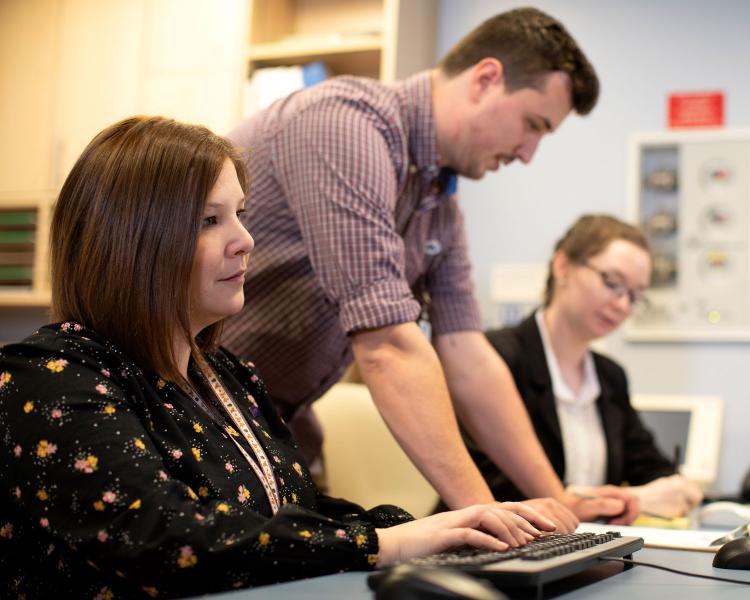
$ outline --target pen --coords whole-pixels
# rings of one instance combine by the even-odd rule
[[[673,461],[672,464],[673,470],[673,474],[678,474],[679,470],[680,461],[681,453],[681,448],[679,444],[674,445]]]
[[[581,499],[589,500],[593,500],[597,499],[597,496],[582,493],[574,491],[570,493],[574,496],[575,496]]]
[[[675,517],[671,517],[657,513],[655,513],[648,511],[642,511],[644,510],[640,511],[640,515],[642,515],[647,517],[656,518],[664,520],[670,521],[674,520]]]

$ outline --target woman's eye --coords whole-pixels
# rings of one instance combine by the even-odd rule
[[[211,216],[204,218],[202,222],[202,226],[204,227],[217,224],[217,217],[215,216]]]
[[[244,208],[242,209],[238,209],[236,212],[237,217],[240,218],[246,211]]]

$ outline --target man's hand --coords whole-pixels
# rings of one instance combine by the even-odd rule
[[[596,487],[570,486],[566,488],[565,495],[561,500],[566,506],[572,510],[581,521],[592,521],[603,519],[609,524],[624,525],[632,523],[639,514],[639,501],[637,496],[624,488],[612,485],[607,485]]]
[[[571,510],[560,502],[552,498],[535,498],[521,502],[524,504],[533,508],[540,514],[552,521],[555,524],[557,533],[571,533],[578,527],[579,520]]]

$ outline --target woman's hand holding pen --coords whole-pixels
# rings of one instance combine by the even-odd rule
[[[701,503],[704,495],[698,485],[682,476],[676,474],[666,477],[659,478],[647,484],[628,488],[633,493],[637,495],[640,500],[642,512],[669,519],[685,515]]]

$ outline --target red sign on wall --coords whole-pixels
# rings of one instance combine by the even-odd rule
[[[724,92],[699,92],[693,93],[670,94],[668,98],[668,127],[673,128],[712,127],[720,127],[724,125]]]

